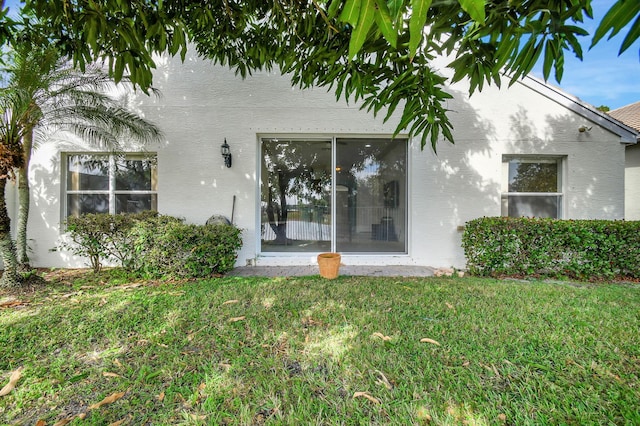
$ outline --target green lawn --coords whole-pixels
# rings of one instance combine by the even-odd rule
[[[97,279],[83,274],[70,283],[53,282],[32,292],[0,296],[0,388],[7,383],[12,372],[24,367],[14,390],[0,398],[0,423],[52,425],[61,420],[73,419],[73,424],[212,424],[470,424],[640,424],[640,285],[631,284],[589,284],[506,281],[471,278],[384,278],[342,277],[331,282],[318,277],[290,278],[228,278],[186,283],[132,283],[109,272]],[[114,397],[97,407],[108,396]]]

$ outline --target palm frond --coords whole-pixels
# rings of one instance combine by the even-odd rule
[[[122,147],[118,138],[114,137],[113,133],[101,126],[78,122],[71,122],[66,124],[65,129],[66,130],[78,136],[84,141],[102,150],[121,151]]]
[[[42,129],[47,131],[36,131],[34,143],[34,148],[43,140],[42,135],[57,130],[67,130],[77,135],[90,144],[106,148],[118,148],[123,140],[131,140],[144,144],[160,140],[162,133],[156,125],[128,110],[122,102],[111,93],[131,93],[132,87],[125,82],[117,85],[98,65],[88,65],[83,73],[75,69],[70,62],[62,60],[54,48],[40,50],[23,50],[11,52],[11,63],[3,70],[6,77],[6,86],[0,89],[0,110],[3,116],[0,131],[13,138],[20,138],[25,131],[21,126],[30,130]]]

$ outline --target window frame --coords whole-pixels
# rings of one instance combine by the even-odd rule
[[[338,164],[337,147],[340,141],[346,139],[401,140],[404,145],[405,174],[403,178],[406,194],[401,203],[404,207],[403,217],[404,227],[401,233],[404,245],[403,251],[345,251],[341,254],[351,256],[392,256],[397,257],[408,256],[411,245],[411,218],[409,213],[411,206],[411,187],[410,176],[412,143],[410,137],[405,134],[394,136],[390,134],[352,134],[334,133],[330,134],[320,133],[307,134],[303,133],[259,133],[256,138],[256,147],[258,154],[256,160],[256,168],[259,172],[256,181],[256,227],[255,240],[257,251],[261,257],[277,257],[281,256],[296,257],[303,257],[317,252],[310,251],[306,252],[300,251],[267,251],[263,250],[262,231],[262,187],[263,171],[262,156],[263,142],[269,140],[292,140],[296,139],[302,141],[322,141],[330,144],[331,154],[331,214],[330,237],[331,251],[336,251],[338,242],[336,233],[337,203],[336,195],[339,191],[336,177]]]
[[[61,184],[62,212],[61,212],[63,220],[72,215],[69,205],[68,196],[76,194],[81,195],[108,195],[109,209],[108,214],[116,214],[116,200],[118,195],[150,195],[155,196],[156,209],[149,209],[152,211],[157,211],[158,190],[158,175],[157,152],[132,152],[120,153],[98,152],[88,152],[68,152],[62,153],[62,180]],[[69,157],[80,156],[91,157],[96,159],[103,158],[108,161],[108,189],[95,190],[87,189],[69,189],[68,179],[69,169]],[[116,181],[117,177],[116,170],[117,161],[121,159],[128,160],[149,160],[153,162],[154,166],[151,170],[151,190],[128,190],[116,189]]]
[[[557,204],[556,219],[563,219],[565,212],[565,188],[566,178],[565,174],[567,157],[562,155],[519,155],[511,154],[502,156],[501,195],[500,200],[502,217],[524,217],[522,216],[509,216],[508,200],[510,196],[529,197],[557,197]],[[518,161],[524,163],[544,163],[551,164],[555,163],[557,167],[557,177],[556,192],[509,192],[509,164],[514,161]]]

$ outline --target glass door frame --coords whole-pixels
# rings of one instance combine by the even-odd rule
[[[336,218],[337,212],[336,197],[337,199],[336,184],[338,160],[337,155],[337,139],[377,139],[392,140],[391,135],[364,135],[360,134],[350,135],[334,134],[330,136],[319,134],[258,134],[257,139],[256,180],[257,196],[256,219],[256,253],[262,257],[280,257],[284,255],[288,257],[297,257],[315,255],[321,252],[271,251],[263,251],[262,238],[262,214],[261,210],[262,200],[262,165],[263,141],[276,139],[302,139],[306,141],[331,142],[331,187],[330,200],[331,204],[330,215],[330,242],[331,252],[335,252],[337,244],[336,238],[337,234]],[[409,212],[411,202],[410,197],[411,190],[409,177],[411,140],[403,135],[399,135],[395,139],[403,141],[405,145],[405,173],[404,178],[405,190],[404,211],[405,231],[403,252],[378,252],[374,251],[368,252],[344,252],[343,255],[354,256],[362,255],[371,256],[405,256],[409,255],[410,237],[410,217]]]

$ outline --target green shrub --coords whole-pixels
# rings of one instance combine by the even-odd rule
[[[462,244],[467,260],[467,266],[470,273],[485,276],[525,275],[564,276],[582,279],[640,278],[640,221],[576,220],[563,220],[523,218],[484,217],[468,222],[463,233]]]
[[[102,214],[87,214],[76,217],[69,217],[66,222],[66,227],[72,243],[61,243],[62,247],[79,256],[88,257],[94,272],[99,272],[104,262],[116,262],[127,269],[131,269],[134,256],[133,247],[130,232],[135,223],[157,216],[157,212],[144,212],[135,214],[120,214],[116,215]]]
[[[164,216],[160,216],[156,219],[140,222],[132,229],[132,234],[136,256],[136,268],[146,276],[151,278],[168,277],[199,278],[208,277],[215,274],[224,274],[233,268],[237,257],[237,251],[242,246],[241,230],[232,225],[200,225],[186,224],[178,220]]]
[[[158,215],[155,211],[136,214],[109,215],[105,214],[88,214],[67,219],[67,228],[71,242],[61,244],[78,256],[88,257],[95,272],[99,272],[103,264],[107,262],[116,263],[128,270],[139,272],[148,277],[167,277],[200,278],[218,274],[224,274],[234,267],[238,249],[242,246],[241,231],[233,225],[199,225],[185,224],[181,219],[170,216]]]

